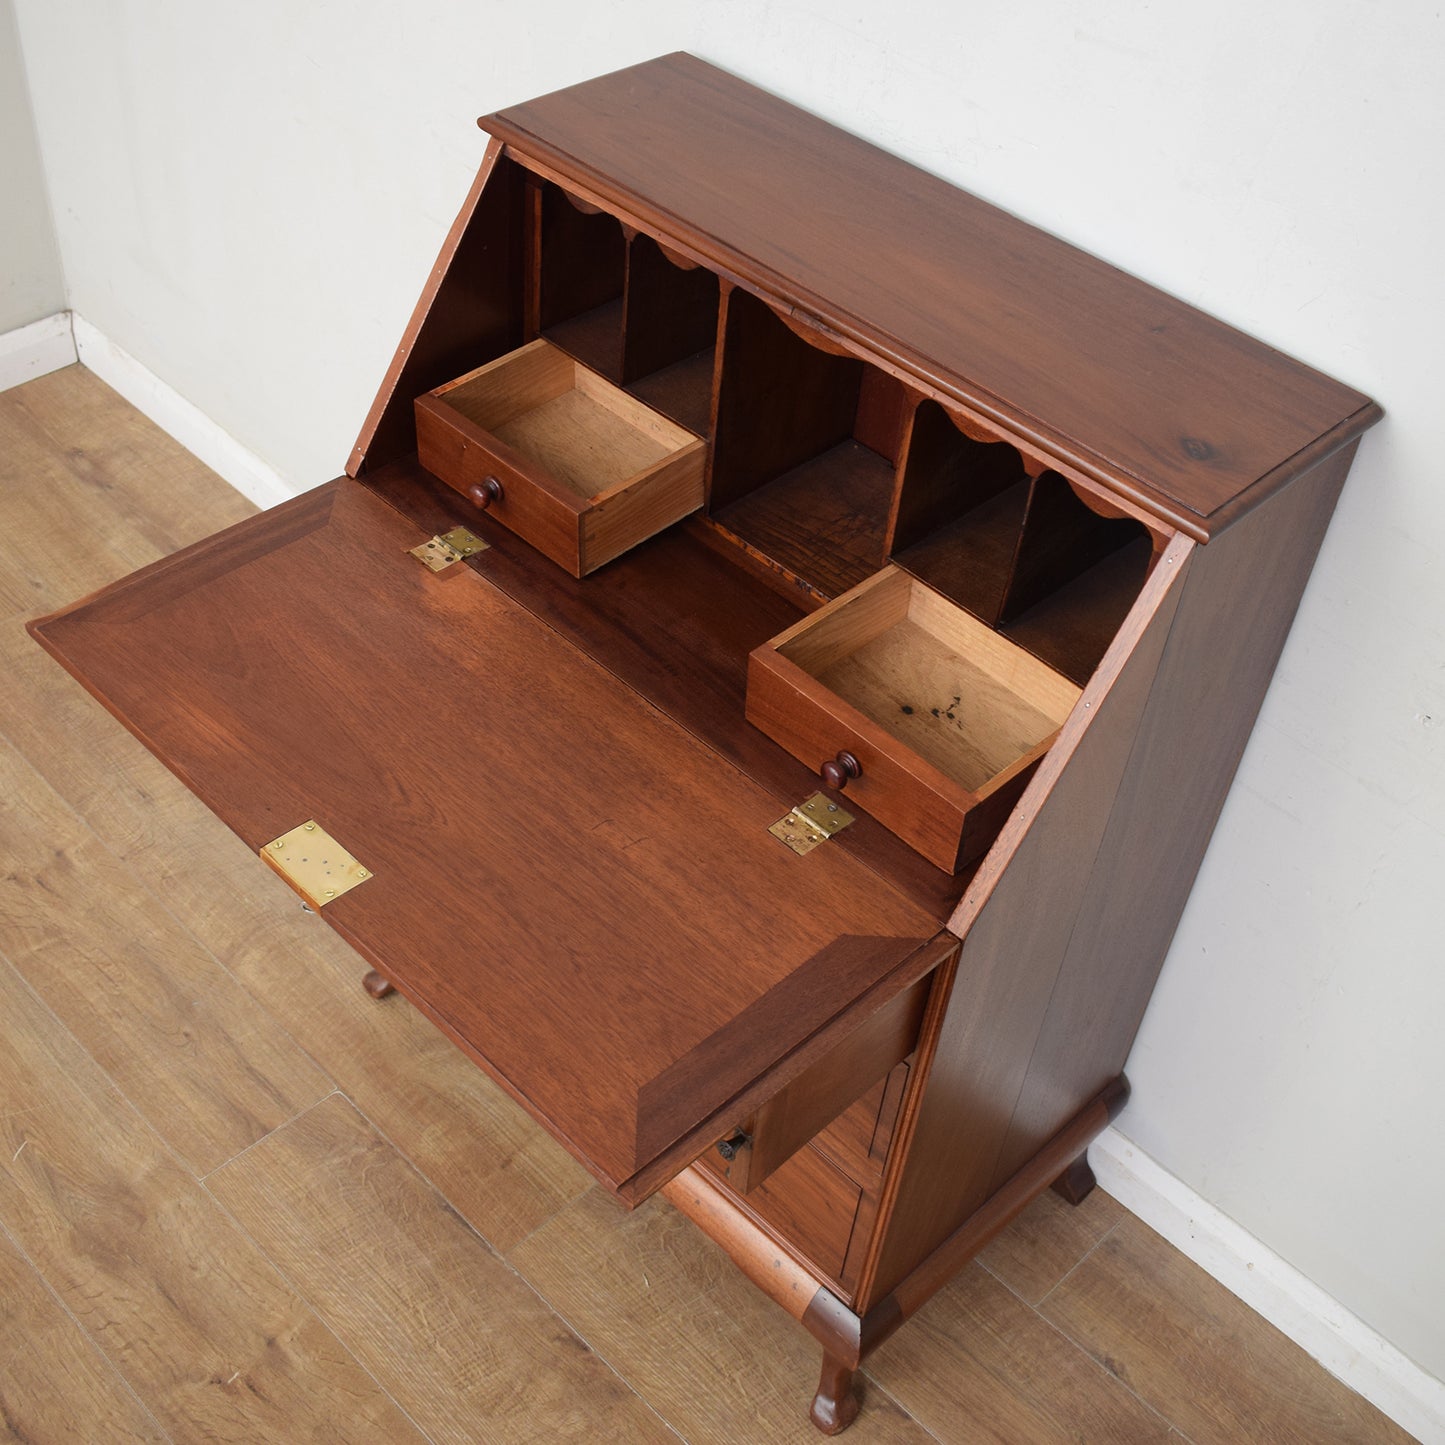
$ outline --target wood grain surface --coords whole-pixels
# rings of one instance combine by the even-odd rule
[[[84,515],[105,483],[101,469],[86,465],[80,473],[53,444],[37,411],[63,434],[78,409],[67,405],[54,378],[58,373],[34,385],[48,384],[38,395],[26,389],[19,404],[5,407],[2,437],[7,472],[33,479],[32,486],[0,488],[0,533],[5,537],[0,552],[0,615],[12,617],[61,604],[164,554],[170,548],[149,537],[122,513],[112,518],[107,528],[73,528],[73,518]]]
[[[765,1182],[753,1188],[742,1199],[748,1213],[788,1241],[793,1252],[830,1282],[842,1281],[844,1267],[863,1191],[819,1151],[810,1147],[796,1152]],[[698,1162],[733,1186],[728,1169],[715,1156],[706,1155]]]
[[[430,1440],[456,1442],[534,1438],[535,1421],[546,1420],[546,1438],[556,1440],[672,1441],[672,1432],[595,1354],[580,1344],[504,1261],[484,1249],[438,1193],[342,1097],[334,1095],[207,1180],[208,1186],[262,1246]],[[510,1383],[520,1375],[532,1383],[520,1393]]]
[[[1081,1355],[1072,1344],[980,1265],[970,1265],[868,1361],[865,1372],[941,1440],[967,1445],[983,1441],[1004,1445],[1068,1445],[1081,1441],[1165,1442],[1170,1437],[1170,1420],[1136,1398],[1130,1388],[1095,1360]]]
[[[903,1129],[912,1131],[891,1209],[891,1221],[870,1303],[903,1279],[985,1202],[999,1182],[998,1164],[1029,1069],[1088,880],[1169,633],[1194,545],[1181,537],[1155,571],[1116,644],[1085,692],[950,922],[964,940],[954,998],[944,1019],[919,1112]],[[1074,1098],[1048,1134],[1060,1129],[1088,1100]],[[929,1169],[926,1160],[957,1160],[952,1170]]]
[[[0,1222],[49,1282],[63,1304],[105,1351],[166,1431],[181,1439],[327,1438],[358,1441],[421,1439],[406,1420],[168,1149],[10,967],[0,962],[0,1097],[21,1105],[0,1117]]]
[[[1299,1348],[1135,1218],[1128,1217],[1043,1301],[1040,1311],[1146,1402],[1173,1420],[1195,1445],[1231,1445],[1244,1439],[1265,1440],[1282,1445],[1329,1445],[1368,1441],[1383,1445],[1406,1445],[1413,1438],[1335,1380],[1319,1378],[1319,1367]],[[1142,1271],[1154,1282],[1147,1296],[1136,1289]]]
[[[538,319],[543,331],[616,304],[615,312],[619,325],[611,337],[607,355],[586,359],[608,378],[619,379],[621,364],[621,320],[627,258],[624,230],[615,218],[580,204],[559,186],[546,184],[539,189],[540,210],[537,243],[537,267],[534,279],[538,294]]]
[[[1040,1035],[1035,1068],[1020,1095],[996,1177],[1004,1178],[1052,1131],[1069,1100],[1086,1095],[1122,1068],[1257,715],[1352,457],[1353,444],[1323,459],[1194,556],[1135,749],[1093,864],[1093,878],[1060,966],[1051,1013]],[[1249,637],[1249,650],[1220,648],[1224,636]],[[1127,932],[1121,936],[1118,920],[1128,916]]]
[[[142,1114],[164,1129],[173,1146],[196,1172],[204,1174],[328,1093],[330,1083],[280,1024],[179,927],[159,898],[136,887],[134,876],[91,833],[8,742],[0,738],[0,867],[8,884],[0,894],[0,951],[42,993],[73,1035],[83,1042]],[[90,929],[78,937],[69,923],[81,912],[89,916]]]
[[[64,548],[46,548],[44,570],[49,582],[44,595],[27,595],[28,605],[39,608],[66,586],[87,590],[116,575],[107,565],[99,575],[79,576],[78,564],[106,547],[133,567],[198,540],[255,512],[255,505],[228,487],[216,487],[214,474],[194,455],[164,433],[116,393],[97,385],[92,374],[74,365],[7,392],[0,422],[8,483],[0,494],[0,505],[17,511],[0,513],[5,545],[0,551],[0,567],[43,541],[52,528],[64,528]],[[53,505],[50,527],[34,508]],[[31,574],[26,585],[38,591],[43,578]],[[74,525],[83,516],[93,524]]]
[[[360,432],[345,469],[352,476],[416,450],[414,398],[521,344],[523,312],[523,172],[490,145],[477,175],[446,238]]]
[[[1011,1227],[980,1250],[978,1261],[1025,1302],[1036,1307],[1099,1242],[1128,1214],[1125,1209],[1098,1187],[1078,1206],[1066,1204],[1052,1189],[1044,1192],[1018,1216]]]
[[[963,191],[691,56],[676,53],[484,117],[483,127],[525,153],[564,167],[598,193],[685,240],[731,274],[910,365],[939,387],[994,415],[1005,407],[1092,470],[1116,473],[1159,507],[1207,531],[1209,519],[1325,431],[1354,416],[1362,427],[1377,416],[1364,396]]]
[[[163,896],[170,915],[221,967],[191,980],[203,987],[195,1011],[232,995],[232,977],[273,1017],[304,1036],[306,1051],[401,1151],[443,1189],[457,1211],[498,1247],[507,1248],[591,1185],[590,1176],[424,1017],[401,1003],[379,1010],[357,985],[362,963],[319,917],[301,910],[293,894],[159,762],[27,638],[19,627],[0,630],[0,669],[14,684],[0,707],[0,729],[71,807],[126,868],[92,872],[87,907],[107,911],[122,903],[110,946],[120,952],[146,921],[135,900],[146,897],[141,879]],[[195,1097],[153,1119],[179,1146],[189,1118],[215,1091],[203,1076]],[[130,1036],[151,1005],[121,1001],[115,1028]],[[80,914],[72,908],[57,916],[73,925]]]
[[[158,1445],[169,1438],[34,1270],[4,1233],[0,1235],[0,1373],[0,1425],[10,1441],[105,1441],[112,1445]]]
[[[683,268],[673,263],[652,238],[639,234],[631,240],[628,251],[625,308],[623,379],[627,385],[705,352],[709,381],[718,326],[720,286],[716,275],[704,267]]]
[[[674,1210],[656,1201],[625,1217],[605,1195],[594,1189],[509,1255],[509,1259],[633,1386],[651,1400],[686,1440],[703,1445],[736,1445],[741,1440],[813,1445],[818,1436],[805,1415],[818,1364],[816,1347],[796,1324],[739,1273],[725,1255]],[[881,1393],[873,1398],[856,1427],[855,1441],[923,1445],[930,1437]]]
[[[375,875],[327,908],[326,917],[616,1189],[651,1165],[650,1188],[688,1161],[694,1132],[801,1046],[849,1026],[892,996],[884,982],[936,929],[920,911],[838,852],[796,859],[765,831],[791,805],[718,768],[699,745],[470,571],[433,576],[405,554],[417,532],[359,484],[344,479],[244,524],[38,626],[38,635],[254,848],[314,816]]]
[[[799,601],[783,596],[707,544],[711,529],[700,523],[656,537],[581,582],[569,576],[484,514],[458,501],[450,489],[412,462],[368,472],[366,483],[429,535],[464,521],[492,544],[467,564],[700,739],[716,754],[791,805],[817,791],[817,769],[798,762],[744,718],[748,653],[798,620],[804,609]],[[863,814],[830,844],[873,870],[940,921],[951,913],[965,882],[933,866],[881,824]]]

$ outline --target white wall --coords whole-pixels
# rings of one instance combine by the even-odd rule
[[[1445,1377],[1445,1252],[1442,1248],[1445,950],[1439,921],[1445,810],[1445,488],[1441,488],[1445,219],[1442,20],[1433,0],[1379,6],[1228,0],[1206,7],[924,0],[906,8],[853,0],[645,0],[624,4],[260,0],[246,7],[197,6],[181,0],[19,0],[20,21],[68,283],[77,310],[301,487],[337,473],[484,145],[474,115],[668,49],[689,48],[1015,210],[1376,395],[1391,415],[1366,441],[1129,1069],[1136,1089],[1123,1132],[1437,1376]]]
[[[60,261],[37,146],[12,0],[0,0],[0,335],[64,310],[66,305]]]

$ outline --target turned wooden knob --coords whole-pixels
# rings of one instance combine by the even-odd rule
[[[489,475],[480,481],[469,486],[467,492],[469,499],[480,509],[485,510],[495,503],[501,502],[504,495],[502,485],[496,477]]]
[[[835,758],[824,762],[820,768],[820,775],[827,786],[836,791],[843,791],[849,779],[855,779],[861,776],[861,766],[856,757],[848,751],[840,751]]]

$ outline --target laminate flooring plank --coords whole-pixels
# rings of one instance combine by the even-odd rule
[[[8,964],[0,965],[0,1221],[85,1331],[173,1439],[189,1441],[355,1441],[362,1445],[422,1440],[406,1418],[168,1150]]]
[[[23,414],[23,395],[33,382],[0,394],[0,590],[0,618],[32,615],[65,604],[159,557],[164,551],[122,519],[93,504],[91,492],[69,468],[63,451],[44,436],[35,437]],[[97,510],[104,518],[104,525],[97,525]]]
[[[359,986],[364,969],[350,949],[315,920],[310,920],[312,938],[303,950],[249,949],[235,956],[233,967],[246,986],[280,1016],[294,1021],[312,1053],[363,1112],[445,1197],[452,1208],[495,1248],[503,1252],[592,1186],[591,1176],[553,1138],[400,995],[376,1003]]]
[[[77,1442],[103,1442],[107,1445],[156,1445],[169,1439],[112,1367],[101,1355],[6,1236],[0,1232],[0,1382],[0,1439],[39,1445],[73,1445]]]
[[[1101,1189],[1095,1188],[1079,1206],[1070,1206],[1050,1189],[1041,1195],[979,1253],[979,1262],[1029,1305],[1037,1305],[1128,1212]]]
[[[675,1438],[649,1407],[576,1337],[446,1204],[421,1176],[340,1096],[333,1096],[212,1176],[207,1184],[432,1440],[440,1442],[671,1441]]]
[[[821,1364],[821,1347],[742,1276],[726,1256],[665,1202],[656,1198],[629,1214],[596,1188],[511,1252],[510,1260],[553,1307],[641,1393],[684,1438],[695,1445],[773,1445],[777,1442],[814,1445],[819,1435],[806,1417]],[[880,1390],[873,1390],[847,1437],[858,1445],[928,1441],[929,1437]]]
[[[1412,1437],[1326,1372],[1304,1352],[1141,1222],[1129,1216],[1041,1303],[1041,1312],[1172,1422],[1196,1445],[1234,1445],[1245,1440],[1279,1445],[1408,1445]]]
[[[864,1370],[944,1445],[1068,1445],[1072,1442],[1127,1442],[1131,1445],[1168,1441],[1171,1424],[976,1263],[966,1268],[866,1362]]]
[[[181,927],[135,872],[124,865],[8,743],[0,738],[0,934],[0,949],[147,1119],[198,1175],[207,1172],[329,1093],[333,1085],[284,1028]]]
[[[377,1004],[359,986],[367,965],[315,915],[304,913],[295,894],[117,722],[18,628],[0,626],[0,672],[13,683],[0,697],[0,729],[127,864],[164,898],[167,908],[274,1017],[283,1021],[330,1077],[494,1246],[503,1252],[592,1185],[591,1177],[535,1122],[399,996]]]
[[[95,375],[78,364],[40,377],[4,395],[11,424],[38,445],[53,448],[89,499],[84,518],[89,525],[98,513],[133,530],[164,555],[256,513],[257,508],[179,443],[168,436]]]

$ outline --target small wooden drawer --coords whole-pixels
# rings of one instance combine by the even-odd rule
[[[874,1186],[881,1177],[891,1142],[910,1068],[909,1062],[898,1063],[887,1076],[813,1139],[812,1144],[851,1179],[864,1186]]]
[[[817,1062],[796,1077],[704,1156],[706,1164],[739,1194],[750,1195],[809,1142],[818,1142],[824,1131],[877,1086],[884,1086],[898,1064],[914,1051],[935,972],[930,972],[892,999]],[[875,1120],[882,1105],[881,1097],[871,1105]]]
[[[847,753],[860,769],[847,783],[846,801],[867,810],[940,868],[953,872],[985,851],[1080,695],[1080,688],[907,573],[890,566],[757,649],[749,657],[747,719],[804,762],[819,768]]]
[[[703,505],[704,443],[698,438],[541,338],[423,396],[415,402],[419,461],[429,470],[579,578]]]
[[[806,1146],[782,1165],[768,1180],[741,1200],[747,1211],[834,1280],[841,1281],[864,1190],[817,1150]]]
[[[860,1221],[866,1225],[876,1211],[884,1163],[896,1123],[909,1069],[907,1061],[901,1063],[805,1146],[779,1165],[766,1179],[743,1194],[731,1168],[713,1153],[702,1158],[702,1166],[729,1186],[741,1207],[846,1290],[856,1272],[854,1234]]]

